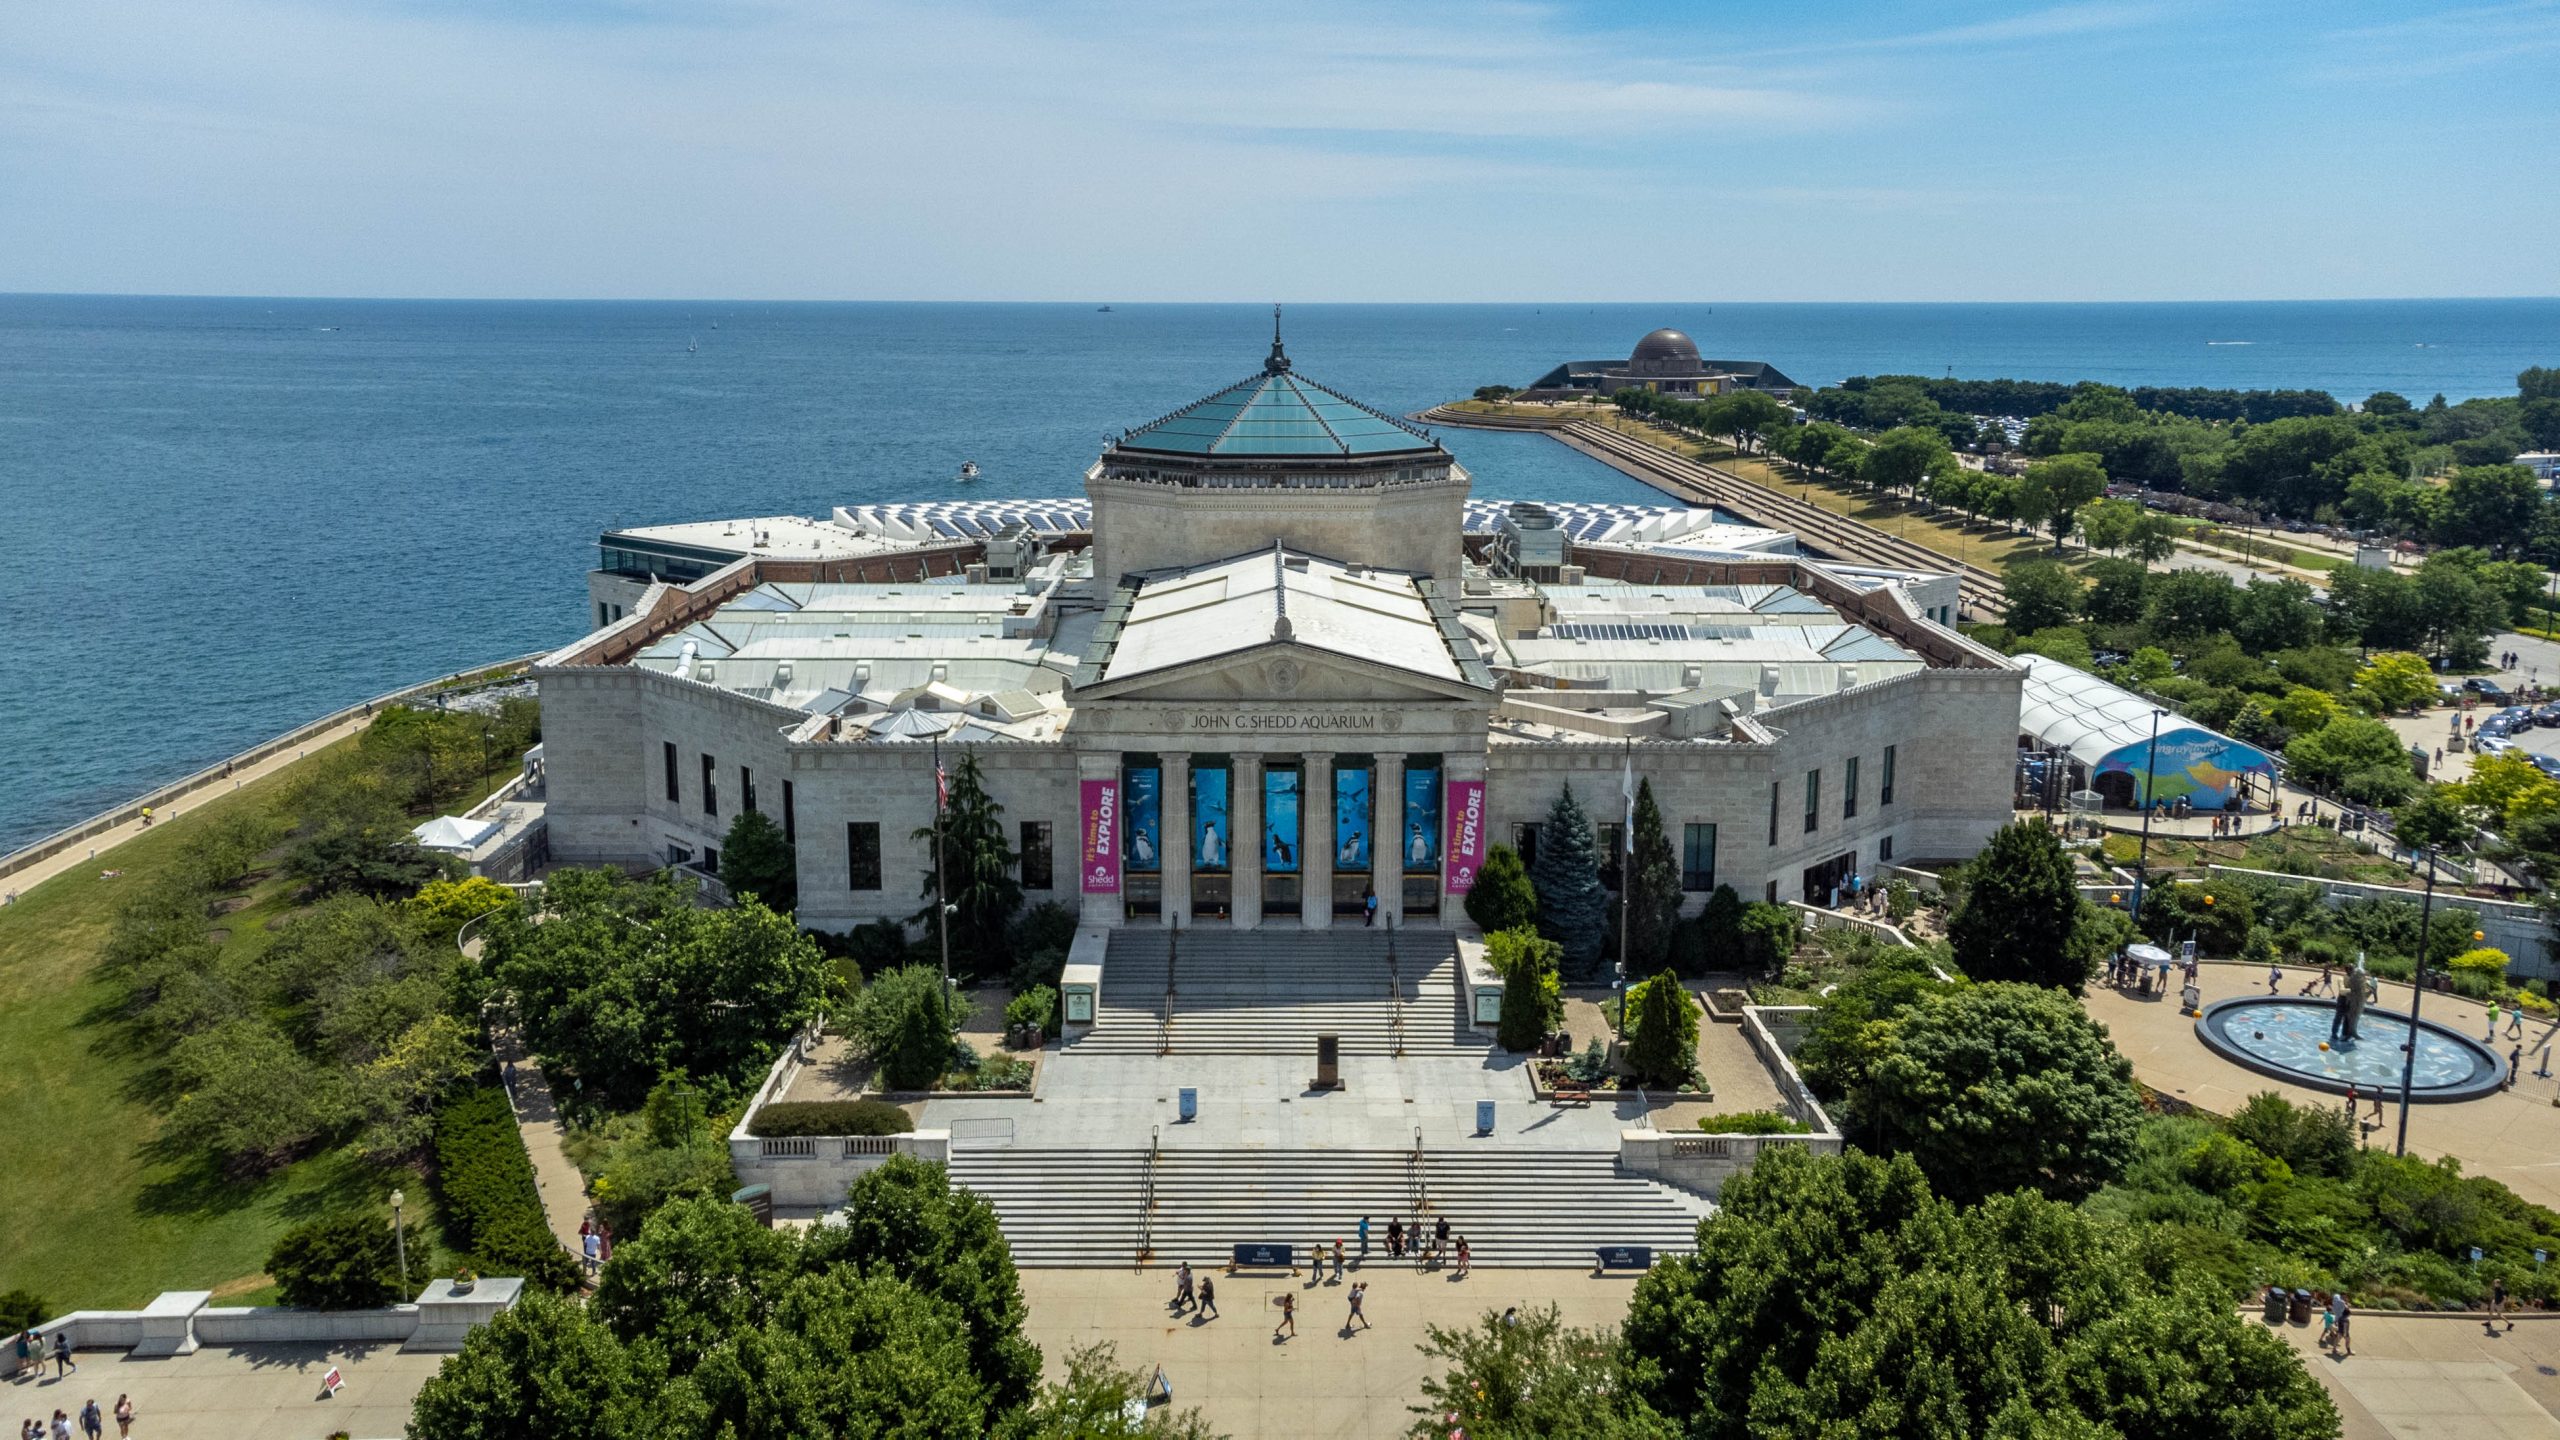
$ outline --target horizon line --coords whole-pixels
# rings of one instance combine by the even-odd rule
[[[30,299],[333,302],[425,304],[692,305],[1088,305],[1098,303],[1118,307],[1217,307],[1272,304],[1271,299],[1117,300],[1104,296],[1045,298],[691,296],[687,297],[494,295],[460,296],[329,293],[297,295],[248,292],[36,291],[0,290],[0,300]],[[1439,308],[1657,306],[2093,306],[2518,303],[2560,301],[2560,295],[2447,295],[2101,299],[1729,299],[1291,300],[1283,303],[1299,306]]]

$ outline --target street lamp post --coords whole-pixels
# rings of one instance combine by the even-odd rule
[[[2153,785],[2156,779],[2156,756],[2159,725],[2166,711],[2155,707],[2152,718],[2152,729],[2140,797],[2143,813],[2143,822],[2137,860],[2137,875],[2131,919],[2139,926],[2142,905],[2147,894],[2147,851],[2154,807]]]
[[[401,1296],[405,1299],[409,1293],[405,1258],[405,1237],[402,1221],[402,1212],[406,1196],[401,1190],[395,1189],[389,1197],[394,1216],[395,1245],[401,1279]]]
[[[2427,978],[2429,933],[2435,877],[2434,847],[2421,847],[2419,853],[2424,869],[2424,893],[2420,941],[2414,969],[2408,1040],[2404,1047],[2404,1064],[2395,1155],[2405,1155],[2410,1099],[2414,1076],[2415,1048],[2419,1034],[2419,1014]]]

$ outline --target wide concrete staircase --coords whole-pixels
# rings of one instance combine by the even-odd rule
[[[993,1202],[1017,1263],[1038,1268],[1130,1266],[1144,1250],[1155,1265],[1224,1263],[1237,1243],[1280,1242],[1299,1248],[1339,1238],[1356,1254],[1358,1220],[1371,1218],[1371,1263],[1384,1263],[1384,1231],[1390,1217],[1420,1218],[1426,1230],[1442,1215],[1469,1241],[1474,1264],[1501,1267],[1588,1267],[1597,1246],[1633,1244],[1682,1253],[1693,1248],[1696,1224],[1714,1208],[1703,1197],[1617,1170],[1615,1153],[1513,1148],[1426,1152],[1418,1165],[1410,1150],[1276,1150],[1164,1149],[1151,1162],[1146,1149],[1062,1150],[962,1146],[952,1153],[951,1178]]]
[[[1212,926],[1173,932],[1154,927],[1115,929],[1108,943],[1095,1028],[1070,1046],[1072,1052],[1099,1054],[1313,1054],[1318,1033],[1337,1034],[1345,1055],[1477,1053],[1490,1048],[1490,1039],[1465,1024],[1454,937],[1444,929],[1234,930]],[[1167,1023],[1168,979],[1173,984]]]

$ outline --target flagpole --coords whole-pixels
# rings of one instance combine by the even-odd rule
[[[948,919],[950,908],[947,901],[947,878],[944,841],[945,781],[939,756],[939,731],[931,738],[936,789],[935,842],[936,913],[939,935],[941,978],[947,994],[950,981],[948,938]]]
[[[1623,1031],[1623,1003],[1628,975],[1626,963],[1634,876],[1632,862],[1635,846],[1635,793],[1632,775],[1632,739],[1626,742],[1622,773],[1622,792],[1625,798],[1624,820],[1622,826],[1620,867],[1621,873],[1621,912],[1620,939],[1617,969],[1620,986]]]

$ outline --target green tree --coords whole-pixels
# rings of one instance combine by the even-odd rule
[[[2407,746],[2384,722],[2343,714],[2313,731],[2298,735],[2284,748],[2285,763],[2299,781],[2322,787],[2337,787],[2350,775],[2370,770],[2395,768],[2404,775],[2408,773]]]
[[[1567,783],[1561,790],[1541,828],[1531,879],[1539,902],[1538,930],[1561,947],[1565,968],[1572,977],[1588,978],[1597,972],[1607,927],[1608,897],[1600,881],[1596,837],[1591,820]]]
[[[1903,425],[1880,436],[1865,457],[1860,478],[1867,484],[1881,490],[1917,493],[1926,479],[1939,468],[1953,464],[1947,441],[1937,430]]]
[[[1559,971],[1560,947],[1538,935],[1534,928],[1521,927],[1489,934],[1486,938],[1487,961],[1504,981],[1497,1039],[1505,1049],[1523,1053],[1535,1050],[1556,1027],[1563,1013]]]
[[[1720,884],[1709,896],[1696,920],[1700,938],[1700,969],[1717,971],[1737,969],[1744,963],[1742,924],[1744,906],[1738,894],[1730,884]]]
[[[2077,613],[2083,597],[2083,587],[2076,575],[2051,561],[2025,561],[2011,566],[2003,580],[2003,592],[2008,606],[2006,622],[2013,633],[2022,635],[2070,623]]]
[[[1492,845],[1464,903],[1469,918],[1486,934],[1535,924],[1538,910],[1537,894],[1516,851],[1505,844]]]
[[[2326,621],[2311,586],[2297,579],[2282,578],[2273,580],[2253,579],[2237,595],[2231,634],[2248,653],[2260,655],[2318,644]]]
[[[380,1211],[344,1210],[306,1221],[285,1232],[270,1253],[265,1269],[277,1282],[282,1303],[303,1308],[341,1310],[378,1308],[408,1301],[418,1287],[400,1273],[400,1246],[393,1235],[387,1203]],[[411,1219],[402,1225],[408,1250],[414,1255],[410,1275],[423,1282],[433,1254],[422,1227]]]
[[[2175,551],[2179,527],[2168,516],[2147,512],[2134,522],[2126,537],[2125,550],[2134,557],[2148,564],[2155,564],[2168,559]]]
[[[2132,1088],[2130,1067],[2073,997],[2040,985],[1979,984],[1932,996],[1901,1018],[1858,1103],[1892,1147],[1909,1152],[1942,1192],[1965,1200],[2025,1187],[2065,1201],[2081,1199],[2116,1176],[2129,1156],[2142,1108]]]
[[[719,874],[734,894],[755,896],[778,913],[789,914],[796,909],[796,850],[784,840],[780,827],[758,810],[744,810],[732,821],[723,841]]]
[[[2236,616],[2239,592],[2237,586],[2222,576],[2205,571],[2179,570],[2153,576],[2147,587],[2147,622],[2156,638],[2172,638],[2204,636],[2231,630]]]
[[[1671,1087],[1687,1077],[1696,1069],[1697,1005],[1673,973],[1665,969],[1650,980],[1631,986],[1626,994],[1626,1060],[1641,1080],[1649,1085]]]
[[[1447,1363],[1444,1371],[1421,1381],[1425,1404],[1410,1407],[1417,1416],[1408,1433],[1412,1440],[1442,1440],[1459,1432],[1473,1440],[1538,1440],[1567,1435],[1599,1440],[1676,1440],[1680,1430],[1628,1392],[1614,1337],[1601,1330],[1582,1331],[1563,1326],[1555,1304],[1520,1312],[1509,1321],[1489,1310],[1468,1327],[1427,1326],[1423,1355]]]
[[[423,1384],[414,1403],[408,1430],[409,1440],[516,1440],[537,1434],[552,1440],[639,1440],[663,1435],[701,1433],[702,1406],[689,1381],[672,1379],[647,1358],[657,1353],[644,1347],[638,1357],[584,1308],[536,1289],[471,1332],[462,1349]]]
[[[2435,695],[2433,672],[2424,658],[2404,651],[2373,655],[2355,677],[2354,688],[2385,712],[2395,712],[2419,705]]]
[[[2015,981],[2056,986],[2076,993],[2091,973],[2069,943],[2085,902],[2079,895],[2072,861],[2051,829],[2039,821],[2022,821],[2002,827],[1967,868],[1964,897],[1949,922],[1948,934],[1957,965],[1976,980]]]
[[[2473,828],[2449,786],[2428,786],[2425,791],[2394,813],[2393,837],[2405,844],[2441,852],[2447,849],[2458,849],[2467,843]]]
[[[2108,478],[2098,455],[2077,452],[2060,454],[2030,465],[2020,483],[2017,499],[2021,516],[2048,529],[2054,538],[2056,551],[2073,531],[2081,509],[2104,496]]]
[[[1657,969],[1668,963],[1683,897],[1679,860],[1669,838],[1662,814],[1647,778],[1639,781],[1635,812],[1634,849],[1626,908],[1628,930],[1627,963],[1632,973]]]
[[[927,903],[909,922],[924,925],[927,937],[935,935],[934,901],[943,900],[953,907],[948,924],[954,970],[976,975],[996,972],[1004,962],[1003,942],[1022,900],[1017,857],[1007,842],[1001,806],[988,795],[976,755],[965,747],[950,776],[949,799],[942,812],[937,865],[948,865],[950,877],[947,894],[933,867],[925,870],[922,894]],[[935,827],[929,825],[912,832],[930,858],[937,854]]]
[[[2134,527],[2143,514],[2142,508],[2128,500],[2101,499],[2087,506],[2080,519],[2080,527],[2085,543],[2092,549],[2113,553],[2121,550],[2130,538]]]
[[[1110,1341],[1072,1347],[1064,1357],[1065,1379],[1043,1386],[1028,1416],[1028,1433],[1039,1436],[1073,1437],[1077,1440],[1213,1440],[1214,1433],[1196,1409],[1153,1411],[1146,1405],[1149,1377],[1120,1364]]]
[[[2467,465],[2455,471],[2446,485],[2443,508],[2437,518],[2435,538],[2441,545],[2476,546],[2504,555],[2528,539],[2543,501],[2542,490],[2531,471],[2515,464]]]
[[[2145,590],[2149,571],[2143,564],[2132,560],[2104,559],[2090,562],[2084,572],[2092,583],[2081,601],[2081,613],[2092,623],[2102,625],[2123,625],[2138,622],[2145,612]]]
[[[889,1088],[904,1090],[927,1089],[951,1065],[960,1017],[952,991],[934,966],[912,965],[881,973],[872,979],[857,999],[847,1030],[856,1049],[880,1067],[881,1078]]]

